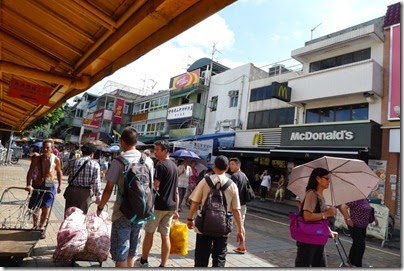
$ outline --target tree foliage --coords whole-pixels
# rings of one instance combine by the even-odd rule
[[[32,130],[45,129],[43,128],[48,127],[51,129],[60,123],[63,119],[66,114],[67,116],[67,112],[69,108],[69,105],[65,102],[62,106],[56,109],[50,113],[37,120],[32,124],[28,126],[26,130]]]

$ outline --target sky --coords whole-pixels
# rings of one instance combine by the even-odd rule
[[[289,67],[298,62],[291,60],[291,51],[303,47],[305,42],[385,15],[388,6],[400,1],[394,0],[244,0],[239,0],[225,8],[174,38],[161,45],[135,61],[99,82],[87,91],[100,95],[111,89],[105,88],[107,81],[111,81],[131,87],[138,93],[148,94],[169,88],[170,78],[186,72],[187,67],[197,60],[205,57],[210,58],[230,68],[234,68],[249,63],[267,71],[272,64],[279,62]]]

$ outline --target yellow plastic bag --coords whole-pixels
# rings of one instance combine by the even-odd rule
[[[187,224],[181,222],[177,219],[174,219],[172,224],[170,228],[170,237],[171,247],[170,254],[188,255],[188,231]]]

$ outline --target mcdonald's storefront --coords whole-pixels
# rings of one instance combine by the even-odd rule
[[[238,157],[242,162],[242,168],[251,179],[256,172],[261,172],[265,169],[270,170],[275,178],[275,182],[280,172],[284,172],[288,174],[294,166],[305,163],[326,155],[339,157],[360,159],[366,162],[370,159],[380,159],[381,153],[381,132],[380,125],[372,121],[360,121],[354,122],[325,124],[323,123],[296,125],[285,125],[280,128],[241,131],[236,132],[234,149],[220,149],[218,153],[231,157]]]

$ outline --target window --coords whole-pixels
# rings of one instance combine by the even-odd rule
[[[128,114],[129,110],[129,105],[125,103],[123,110],[123,112],[124,114]]]
[[[271,128],[277,128],[281,125],[288,124],[293,124],[295,108],[290,106],[289,108],[285,108],[269,110],[253,112],[249,112],[248,119],[247,129]]]
[[[237,96],[233,96],[229,97],[230,99],[230,107],[236,107],[238,104],[238,94]]]
[[[75,117],[80,118],[84,117],[83,116],[83,112],[84,114],[83,110],[79,109],[76,109],[75,115]]]
[[[313,72],[331,68],[356,62],[368,59],[370,59],[371,55],[371,48],[367,48],[365,49],[350,53],[322,60],[316,62],[310,63],[310,72]]]
[[[214,96],[214,98],[213,96],[209,102],[209,107],[211,111],[215,111],[217,110],[218,96]]]
[[[165,129],[165,123],[163,122],[160,122],[156,123],[149,123],[147,124],[147,128],[145,132],[145,135],[154,136],[158,135],[157,134],[157,132],[163,132]]]
[[[368,106],[367,102],[362,104],[348,105],[342,106],[330,107],[324,108],[310,109],[306,111],[306,123],[332,122],[348,121],[361,120],[368,120]]]

